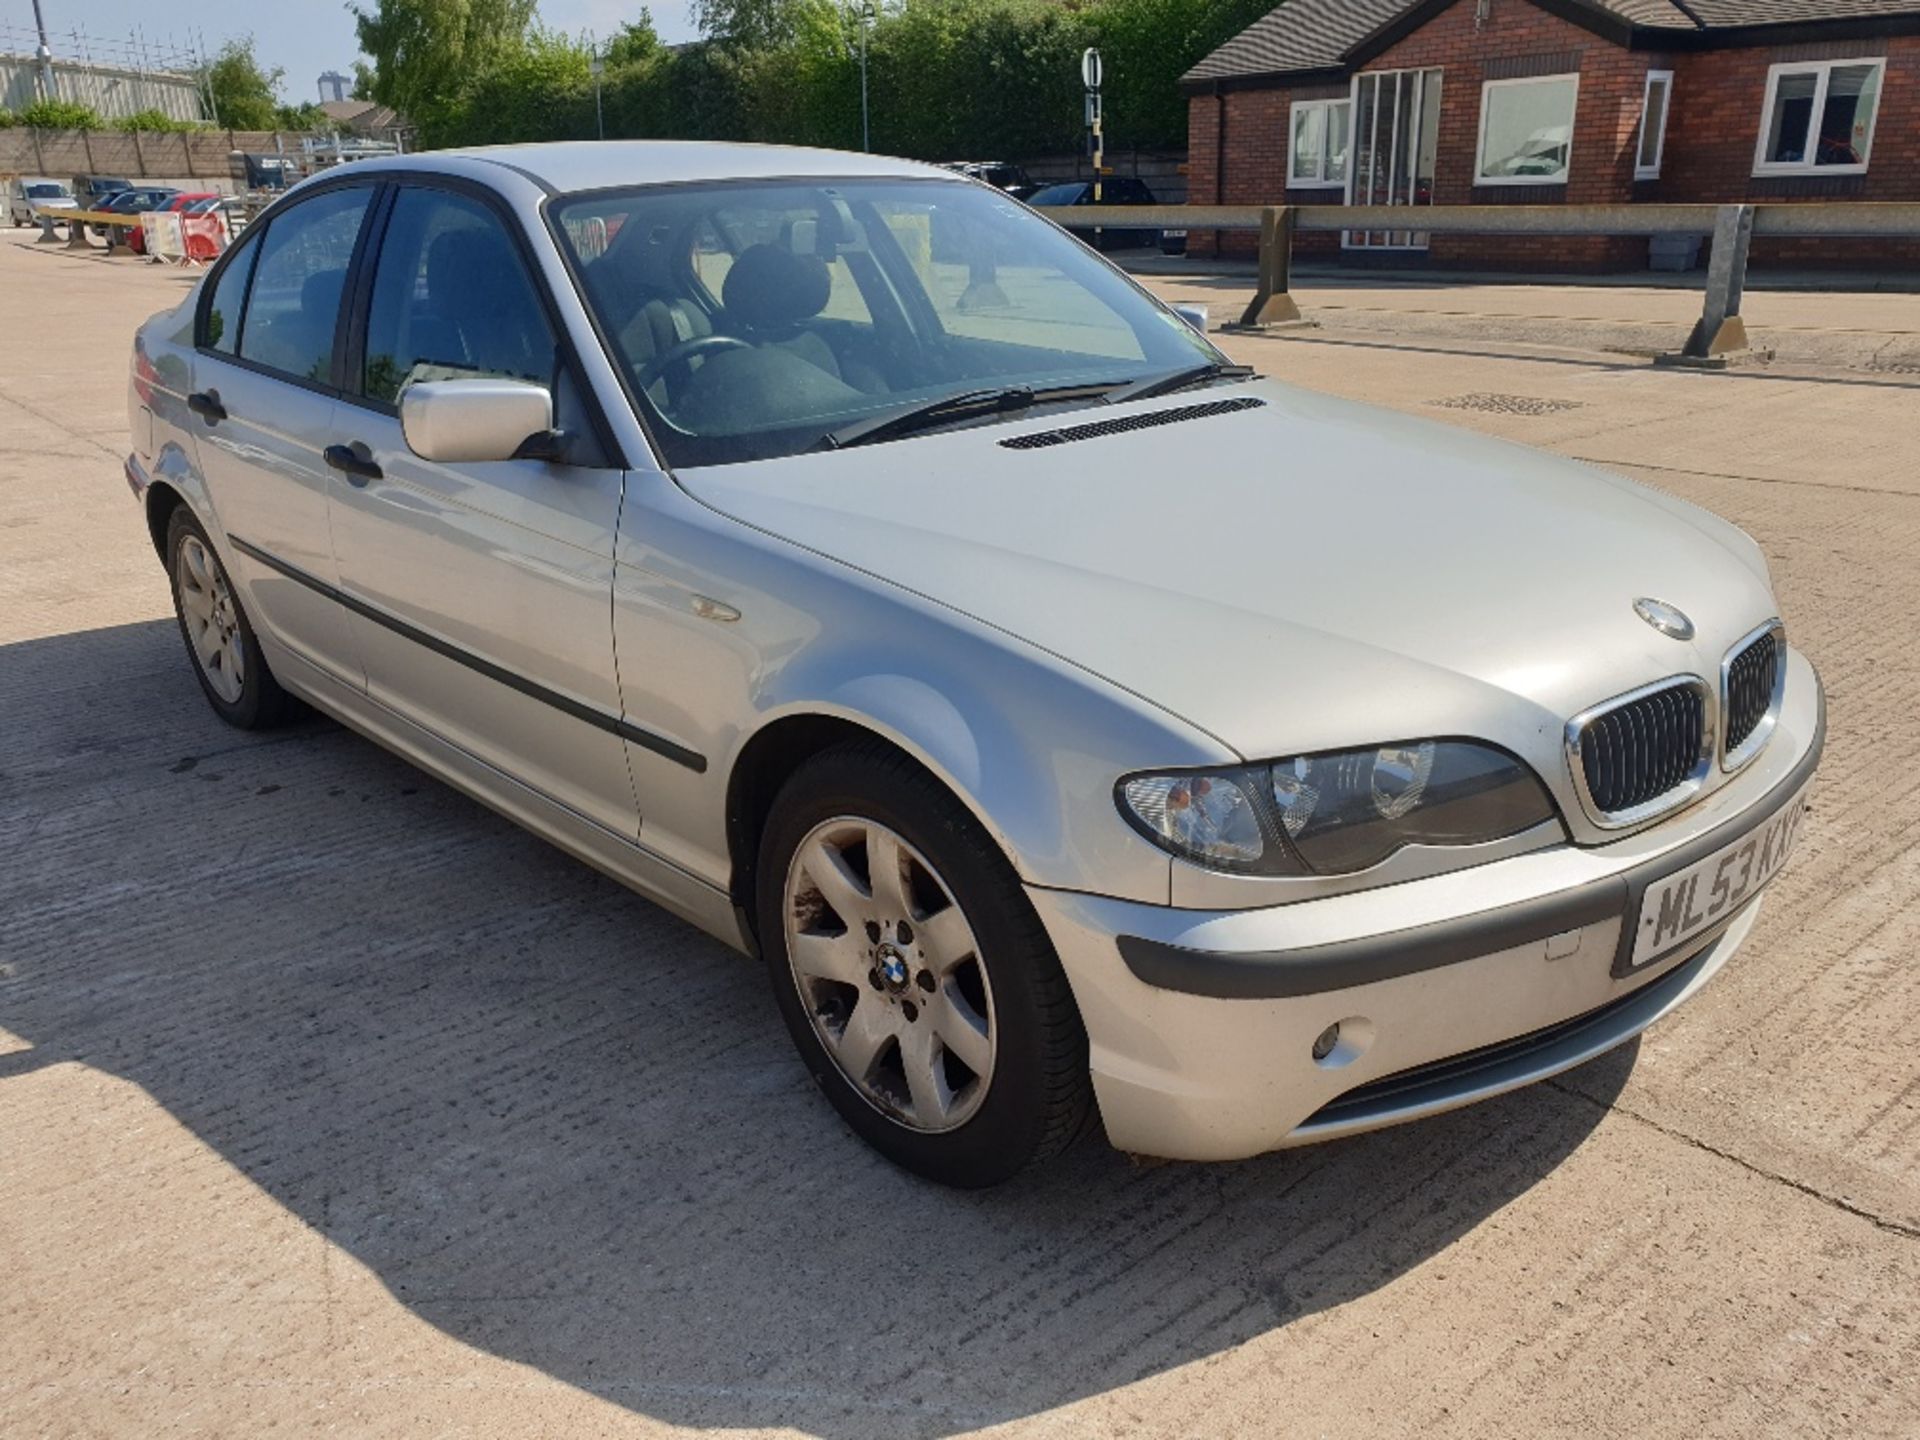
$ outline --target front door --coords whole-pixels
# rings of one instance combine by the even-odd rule
[[[200,417],[191,427],[211,503],[233,551],[225,560],[239,575],[266,632],[292,653],[357,688],[361,682],[346,614],[327,593],[338,581],[329,529],[328,496],[336,478],[322,458],[335,422],[334,359],[345,284],[376,187],[366,184],[324,190],[275,216],[268,225],[247,236],[220,273],[200,323],[193,381]]]
[[[397,190],[377,248],[360,357],[334,420],[334,442],[361,449],[376,473],[348,473],[335,491],[334,543],[370,697],[558,803],[631,840],[638,821],[620,730],[612,628],[613,550],[624,473],[594,453],[591,428],[567,415],[574,382],[560,364],[551,320],[504,218],[480,199],[454,189],[410,182]],[[565,465],[537,459],[446,465],[424,460],[407,448],[396,406],[413,382],[480,376],[511,377],[552,386],[572,448]]]
[[[1432,205],[1438,146],[1442,72],[1438,69],[1367,72],[1354,76],[1352,114],[1353,160],[1349,167],[1347,203],[1353,205]],[[1393,231],[1346,231],[1343,244],[1350,249],[1427,249],[1426,232]]]

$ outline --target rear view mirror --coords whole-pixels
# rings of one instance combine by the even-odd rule
[[[518,458],[553,458],[556,453],[552,396],[545,387],[517,380],[475,378],[418,382],[405,389],[400,402],[401,425],[408,448],[423,459],[445,463],[500,461]]]

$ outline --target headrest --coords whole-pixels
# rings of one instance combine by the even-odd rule
[[[736,258],[723,283],[722,302],[729,315],[746,328],[763,332],[787,331],[821,312],[831,296],[831,278],[825,262],[816,256],[802,256],[769,242],[751,246]]]

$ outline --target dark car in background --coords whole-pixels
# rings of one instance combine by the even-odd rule
[[[1039,189],[1020,165],[1004,161],[979,161],[965,162],[946,162],[944,168],[991,185],[1021,199],[1026,199]]]
[[[164,209],[181,192],[171,187],[127,188],[96,203],[92,208],[101,213],[134,216],[150,210]],[[102,224],[95,226],[95,233],[104,237],[110,229],[125,229]]]
[[[96,175],[75,175],[71,187],[81,209],[96,209],[111,196],[132,189],[132,182],[128,178]]]
[[[1100,250],[1154,246],[1163,244],[1163,232],[1157,229],[1121,228],[1103,228],[1097,231],[1075,230],[1076,234]],[[1108,176],[1101,179],[1099,204],[1103,206],[1145,206],[1159,203],[1145,182],[1136,177]],[[1095,204],[1092,180],[1077,180],[1043,187],[1026,198],[1030,205],[1037,207],[1091,206]],[[1184,250],[1184,231],[1178,236]]]

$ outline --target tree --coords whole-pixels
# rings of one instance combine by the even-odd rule
[[[204,81],[211,96],[217,122],[222,127],[238,130],[269,130],[275,128],[278,108],[277,89],[285,71],[278,69],[264,71],[255,57],[253,38],[230,39],[206,69]]]
[[[831,0],[691,0],[691,12],[701,35],[744,50],[768,50],[786,47],[820,24],[822,11],[831,16],[834,10]]]
[[[273,128],[283,131],[306,132],[322,132],[332,128],[334,123],[317,102],[307,101],[296,106],[282,105],[277,107]]]
[[[357,101],[373,101],[372,88],[374,81],[373,68],[364,62],[356,60],[353,65],[353,83],[350,93],[350,98]]]
[[[638,18],[622,26],[605,44],[602,51],[603,59],[609,69],[638,64],[648,64],[660,54],[661,45],[649,11],[643,7]]]
[[[371,10],[351,3],[361,49],[373,62],[369,96],[411,118],[430,138],[455,118],[454,112],[470,89],[503,61],[525,49],[536,9],[535,0],[374,0]]]

